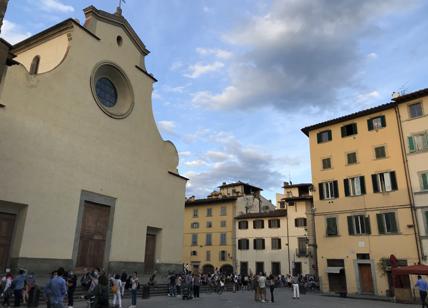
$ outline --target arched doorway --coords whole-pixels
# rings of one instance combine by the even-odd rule
[[[233,271],[233,266],[229,264],[224,264],[226,265],[221,266],[220,271],[221,272],[227,275],[232,274],[233,274],[234,270]]]
[[[202,268],[202,273],[205,274],[213,274],[214,272],[214,266],[210,264],[205,264]]]

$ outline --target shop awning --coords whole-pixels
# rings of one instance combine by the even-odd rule
[[[341,270],[345,269],[342,267],[327,267],[326,272],[326,273],[339,274]]]

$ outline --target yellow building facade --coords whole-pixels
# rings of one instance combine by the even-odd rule
[[[309,138],[310,147],[314,205],[319,276],[323,292],[344,292],[352,294],[375,294],[381,296],[390,295],[391,279],[388,264],[389,257],[393,255],[403,264],[413,264],[419,261],[417,241],[417,230],[411,204],[410,192],[404,162],[404,153],[400,139],[401,133],[394,103],[383,105],[301,129]]]
[[[188,198],[185,203],[184,224],[184,233],[183,262],[188,266],[190,270],[205,273],[211,273],[218,270],[228,273],[234,272],[237,267],[235,241],[236,237],[235,216],[245,213],[273,209],[273,205],[262,197],[260,193],[262,189],[242,182],[228,184],[224,183],[220,186],[220,190],[212,193],[206,198],[202,199]]]
[[[422,249],[422,262],[428,264],[428,167],[428,88],[420,91],[397,97],[395,100],[398,109],[400,122],[402,129],[402,140],[404,151],[406,154],[406,163],[408,170],[408,177],[411,184],[412,192],[411,198],[416,210],[417,220],[417,224],[419,228],[420,242]]]

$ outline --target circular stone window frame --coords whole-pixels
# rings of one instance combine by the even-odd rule
[[[93,69],[90,80],[91,91],[95,101],[100,109],[109,116],[116,119],[122,119],[127,117],[132,112],[134,105],[134,95],[131,83],[123,70],[117,65],[111,62],[104,61],[98,63]],[[117,95],[117,100],[115,105],[111,107],[108,107],[103,104],[98,97],[96,90],[97,81],[102,78],[106,78],[110,80],[116,89]]]

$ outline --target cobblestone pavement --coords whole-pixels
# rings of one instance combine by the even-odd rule
[[[275,289],[275,303],[266,303],[254,302],[254,294],[251,292],[223,293],[222,295],[212,294],[201,294],[201,298],[190,300],[183,300],[179,297],[176,298],[163,296],[154,297],[144,300],[138,297],[137,307],[164,308],[170,307],[179,308],[184,307],[189,308],[193,307],[204,308],[220,308],[224,307],[231,308],[272,307],[315,308],[359,308],[363,307],[374,308],[394,307],[401,308],[419,307],[415,305],[400,304],[396,304],[388,302],[359,299],[355,299],[334,297],[330,297],[317,294],[303,294],[299,300],[292,299],[292,294],[290,290],[286,289]],[[127,308],[130,304],[130,299],[124,299],[122,307]],[[85,307],[85,303],[82,302],[75,306],[81,308]]]

